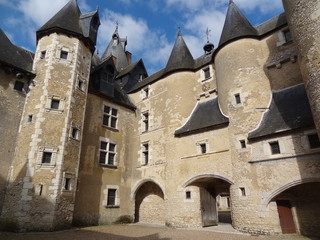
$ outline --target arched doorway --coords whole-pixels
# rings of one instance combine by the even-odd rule
[[[164,213],[164,193],[157,183],[150,181],[148,181],[141,184],[137,189],[135,195],[135,222],[139,222],[157,224],[164,224],[165,220],[164,219],[165,214]]]
[[[205,174],[203,175],[195,176],[189,180],[183,185],[184,187],[191,186],[195,186],[199,188],[201,217],[202,226],[205,227],[211,226],[215,226],[222,223],[228,224],[232,223],[231,217],[230,194],[230,187],[233,182],[226,178],[219,175],[213,174]]]
[[[272,201],[276,203],[279,219],[280,226],[283,233],[287,234],[294,233],[300,233],[301,235],[312,236],[320,236],[320,233],[318,229],[320,225],[320,182],[308,182],[306,183],[301,183],[297,185],[287,188],[272,198],[270,202]]]

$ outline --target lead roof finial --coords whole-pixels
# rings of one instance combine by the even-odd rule
[[[178,36],[181,36],[181,29],[179,25],[178,30]]]
[[[209,38],[211,30],[207,27],[206,31],[205,32],[207,40],[207,42],[209,42]]]

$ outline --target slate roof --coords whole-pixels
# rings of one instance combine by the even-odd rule
[[[231,0],[230,1],[229,6],[226,17],[219,44],[219,47],[231,41],[244,37],[249,37],[258,38],[269,32],[274,30],[287,24],[287,21],[284,13],[281,14],[263,23],[256,27],[252,26],[248,20],[242,13],[235,3]]]
[[[5,65],[9,66],[26,73],[30,73],[30,74],[34,75],[34,72],[32,70],[33,61],[34,57],[34,53],[31,52],[25,49],[19,47],[11,43],[11,42],[3,31],[4,30],[0,29],[0,62]]]
[[[118,29],[116,28],[111,40],[108,45],[102,56],[102,59],[106,58],[110,56],[113,56],[117,58],[116,63],[116,68],[118,72],[120,72],[128,66],[129,64],[126,54],[125,49],[126,43],[126,39],[122,38],[120,38],[118,33]]]
[[[131,72],[141,61],[142,63],[142,59],[137,60],[135,63],[133,63],[131,64],[121,71],[117,76],[117,78],[120,78]]]
[[[36,32],[37,37],[37,41],[42,37],[49,34],[53,32],[61,32],[88,40],[91,42],[91,50],[94,51],[94,45],[96,44],[97,30],[100,24],[99,16],[97,11],[92,12],[84,15],[82,15],[76,0],[71,0],[58,12],[46,23]],[[95,25],[92,21],[93,16],[97,16],[97,21]]]
[[[220,109],[218,101],[218,97],[202,102],[198,102],[196,106],[188,120],[183,126],[175,131],[176,136],[211,127],[218,126],[229,123],[229,119],[225,116],[222,113]]]
[[[178,35],[166,66],[165,69],[165,73],[169,73],[178,70],[193,70],[194,66],[194,60],[183,38],[180,30],[179,29]]]
[[[257,129],[249,132],[248,138],[251,139],[264,136],[270,135],[276,133],[304,127],[313,126],[314,124],[313,119],[305,89],[303,84],[299,84],[282,90],[273,91],[272,96],[272,100],[268,110],[264,114],[261,122]]]
[[[230,2],[225,21],[220,40],[219,45],[220,46],[232,39],[245,36],[257,36],[257,32],[256,30],[242,13],[235,3],[231,0]]]

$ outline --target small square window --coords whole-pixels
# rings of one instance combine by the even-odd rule
[[[271,142],[269,143],[272,155],[273,154],[279,154],[281,153],[279,143],[278,141],[274,141],[276,142]]]
[[[292,41],[292,36],[290,31],[289,30],[285,30],[284,32],[283,30],[284,39],[285,37],[285,42],[289,42]]]
[[[51,102],[51,109],[59,109],[60,100],[58,99],[52,99]]]
[[[14,89],[18,91],[22,91],[24,86],[24,83],[20,81],[15,81],[14,88]]]
[[[52,153],[53,152],[43,152],[42,159],[42,163],[46,164],[50,164],[51,163]]]
[[[208,68],[207,68],[203,69],[204,74],[205,78],[205,79],[209,79],[211,77],[210,74],[210,69]]]
[[[191,199],[191,191],[186,191],[186,199]]]
[[[60,58],[63,59],[68,59],[68,53],[69,52],[65,51],[62,50],[60,54]]]
[[[201,153],[204,154],[207,152],[207,148],[205,143],[201,143],[203,144],[200,144]]]
[[[115,206],[116,204],[116,193],[117,189],[108,189],[107,205],[108,206]]]
[[[240,104],[241,102],[240,94],[239,93],[234,95],[236,104]]]
[[[312,134],[308,135],[308,137],[309,145],[311,149],[315,148],[319,148],[320,147],[320,143],[318,135],[315,133],[316,134]]]
[[[246,141],[244,140],[240,140],[240,145],[242,149],[245,149],[246,147]]]
[[[46,50],[44,50],[40,52],[40,59],[44,59],[46,55]]]

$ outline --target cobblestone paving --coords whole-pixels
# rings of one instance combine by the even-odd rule
[[[140,225],[114,225],[91,227],[62,231],[58,232],[42,233],[0,233],[0,240],[139,240],[213,240],[320,240],[315,238],[308,238],[295,235],[291,235],[271,236],[267,237],[261,236],[253,236],[237,233],[223,233],[208,229],[195,230],[183,229],[176,229],[143,225],[139,224]]]

